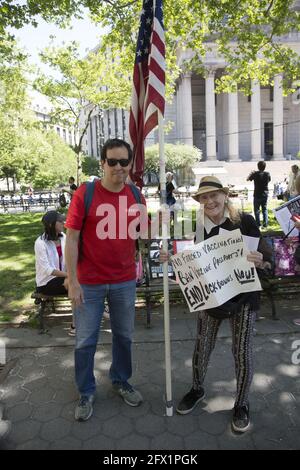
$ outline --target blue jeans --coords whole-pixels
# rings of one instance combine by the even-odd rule
[[[101,321],[104,309],[104,302],[106,297],[108,301],[112,335],[112,362],[110,370],[110,378],[113,382],[125,382],[132,376],[131,346],[134,327],[136,282],[133,280],[121,283],[113,284],[82,285],[84,299],[84,303],[75,309],[76,342],[75,349],[75,376],[76,382],[80,395],[90,396],[95,393],[96,387],[94,372],[94,357],[96,350]]]
[[[260,226],[260,208],[262,209],[263,219],[263,225],[266,226],[268,225],[268,221],[267,202],[268,196],[261,196],[259,197],[254,197],[254,207],[255,219],[258,226]]]

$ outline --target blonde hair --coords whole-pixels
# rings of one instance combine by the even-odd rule
[[[237,209],[234,206],[230,199],[227,199],[225,202],[225,208],[228,210],[229,214],[229,218],[233,223],[238,224],[241,222],[241,212]]]

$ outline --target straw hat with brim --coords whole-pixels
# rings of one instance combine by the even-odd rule
[[[217,191],[223,191],[227,195],[229,191],[229,187],[224,187],[221,182],[217,177],[213,176],[204,176],[200,181],[199,187],[197,192],[196,194],[192,196],[196,201],[199,201],[199,197],[203,194],[208,192]]]

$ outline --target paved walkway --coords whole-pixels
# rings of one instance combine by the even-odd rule
[[[300,365],[292,364],[292,356],[300,361],[300,327],[293,325],[292,319],[300,316],[300,300],[279,301],[278,312],[282,320],[272,321],[269,316],[269,304],[264,305],[262,312],[266,317],[256,323],[255,350],[255,371],[251,396],[251,430],[243,435],[235,435],[231,430],[230,424],[235,388],[233,361],[231,353],[229,328],[226,321],[222,326],[206,379],[206,398],[190,415],[166,417],[164,401],[165,385],[164,357],[163,317],[160,309],[153,312],[151,329],[145,329],[145,314],[137,312],[136,330],[133,348],[134,370],[132,382],[143,394],[145,401],[139,408],[130,408],[117,396],[113,394],[108,377],[111,355],[111,336],[109,320],[104,320],[101,345],[96,354],[95,367],[98,385],[97,397],[92,418],[88,422],[80,423],[73,421],[74,409],[77,397],[73,376],[73,349],[74,339],[67,336],[67,323],[61,323],[50,328],[50,335],[39,335],[36,330],[25,327],[1,329],[0,340],[6,344],[7,364],[13,367],[0,384],[0,449],[34,449],[161,450],[242,449],[300,449]],[[175,404],[189,388],[191,381],[191,363],[195,325],[195,316],[187,312],[184,306],[171,307],[173,397]]]

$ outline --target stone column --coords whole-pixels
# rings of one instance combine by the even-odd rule
[[[214,93],[215,86],[214,82],[215,74],[215,69],[207,69],[207,73],[205,79],[205,96],[206,118],[206,155],[208,161],[213,161],[217,160],[216,149],[216,123],[215,100],[215,91]]]
[[[193,125],[192,102],[191,77],[191,73],[187,73],[182,76],[181,89],[181,130],[182,128],[181,136],[182,142],[186,145],[193,145]]]
[[[252,80],[251,87],[252,94],[251,97],[251,161],[257,161],[262,159],[261,144],[261,105],[260,82],[257,80]]]
[[[229,144],[228,149],[228,161],[239,161],[239,137],[238,130],[239,132],[238,119],[238,95],[237,91],[232,93],[228,93],[228,140]]]
[[[274,78],[273,108],[273,160],[283,160],[283,104],[282,81],[282,76],[277,74]]]

